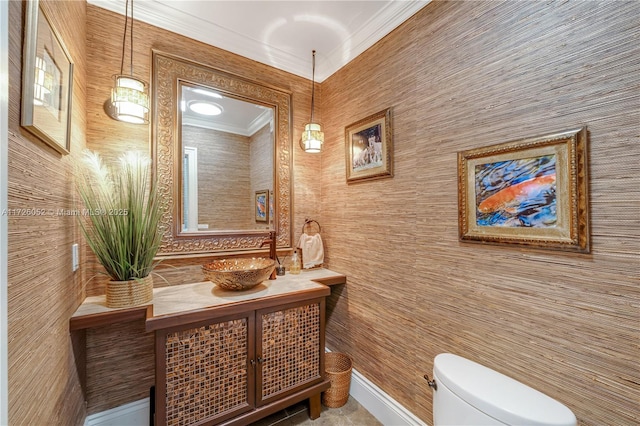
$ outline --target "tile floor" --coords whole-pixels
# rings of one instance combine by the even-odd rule
[[[296,426],[300,425],[311,426],[327,426],[331,425],[342,426],[382,426],[382,424],[359,404],[354,398],[350,397],[344,406],[337,408],[328,408],[323,405],[321,415],[318,419],[314,420],[309,419],[307,405],[306,401],[294,405],[250,425],[251,426]]]

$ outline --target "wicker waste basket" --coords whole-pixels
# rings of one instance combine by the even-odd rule
[[[329,352],[325,354],[325,372],[327,377],[330,381],[330,388],[326,391],[322,393],[322,404],[330,408],[337,408],[346,404],[349,394],[352,366],[352,360],[348,355],[335,352]]]

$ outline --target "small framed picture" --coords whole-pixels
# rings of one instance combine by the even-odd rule
[[[269,212],[270,208],[269,199],[269,191],[267,190],[255,191],[255,222],[268,222],[269,218]]]
[[[587,130],[583,128],[469,150],[458,153],[458,166],[459,236],[461,241],[466,241],[527,246],[538,248],[583,252],[589,252],[588,188],[587,163]]]
[[[391,118],[391,107],[369,116],[350,125],[345,128],[346,168],[346,177],[347,183],[384,178],[393,176],[393,148]]]
[[[60,36],[54,28],[41,8],[38,0],[28,0],[27,5],[24,49],[21,118],[21,126],[35,135],[60,153],[67,154],[70,148],[70,131],[73,76],[73,64]]]

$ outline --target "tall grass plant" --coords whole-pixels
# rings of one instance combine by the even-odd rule
[[[148,277],[157,263],[154,259],[161,243],[161,235],[158,227],[161,215],[156,186],[152,183],[151,162],[148,156],[135,152],[130,152],[121,156],[118,167],[107,167],[97,153],[87,150],[82,155],[76,175],[76,185],[85,208],[79,216],[81,228],[89,246],[113,281],[123,281]]]

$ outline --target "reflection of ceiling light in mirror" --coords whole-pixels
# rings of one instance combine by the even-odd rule
[[[193,89],[193,92],[196,93],[212,97],[221,99],[224,97],[223,96],[215,92],[210,91],[205,89],[197,88],[198,89]]]
[[[189,109],[194,112],[198,114],[209,116],[214,116],[222,114],[222,107],[212,103],[200,101],[193,101],[188,104]]]

